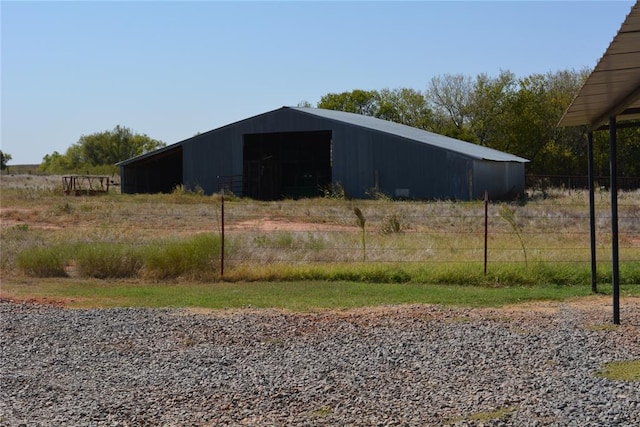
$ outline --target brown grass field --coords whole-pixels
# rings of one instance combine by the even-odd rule
[[[436,268],[451,264],[482,265],[484,236],[484,203],[480,201],[466,202],[444,201],[395,201],[382,197],[375,200],[354,200],[326,198],[264,202],[233,198],[225,200],[225,233],[228,244],[234,247],[225,264],[229,275],[237,280],[266,278],[275,265],[308,265],[317,268],[334,265],[354,265],[363,261],[370,266],[427,265]],[[92,244],[156,245],[168,239],[177,240],[204,233],[219,234],[221,229],[221,200],[218,195],[206,196],[179,191],[169,194],[143,195],[121,195],[115,187],[108,194],[97,196],[65,196],[62,192],[62,180],[59,176],[2,175],[0,207],[2,254],[0,269],[3,283],[19,282],[27,276],[17,265],[18,254],[29,248],[81,243]],[[530,190],[525,200],[515,203],[491,202],[488,207],[488,256],[490,264],[558,263],[589,265],[588,196],[585,191],[549,189]],[[636,265],[640,262],[640,190],[619,193],[620,263]],[[606,269],[611,256],[609,193],[600,189],[596,195],[597,221],[597,253],[600,264]],[[366,220],[366,249],[353,211],[360,208]],[[74,266],[70,265],[67,272],[73,277]],[[511,214],[512,222],[505,217]]]

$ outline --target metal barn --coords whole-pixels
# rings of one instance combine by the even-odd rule
[[[374,190],[396,198],[469,200],[482,198],[486,190],[491,198],[508,198],[524,192],[524,166],[527,160],[510,154],[407,126],[371,117],[345,112],[311,108],[282,107],[196,136],[152,152],[119,163],[122,193],[146,193],[169,192],[179,184],[189,188],[201,188],[207,194],[215,193],[223,186],[232,190],[237,195],[263,200],[317,196],[324,189],[340,184],[347,197],[367,198]]]

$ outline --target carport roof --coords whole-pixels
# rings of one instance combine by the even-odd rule
[[[353,113],[315,108],[299,107],[283,107],[324,118],[357,126],[404,138],[458,153],[477,159],[496,161],[509,161],[521,163],[529,162],[529,160],[497,150],[430,132],[413,127],[377,118]]]
[[[630,11],[617,34],[600,60],[559,122],[559,126],[565,127],[587,125],[594,129],[605,123],[610,117],[616,117],[617,121],[640,119],[640,2],[636,2]]]

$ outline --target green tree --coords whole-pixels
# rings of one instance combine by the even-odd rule
[[[485,74],[478,75],[472,86],[469,101],[467,108],[469,119],[469,131],[473,138],[473,142],[482,145],[493,145],[495,149],[505,138],[503,131],[505,118],[508,114],[509,102],[515,91],[516,81],[515,75],[508,71],[501,71],[498,77],[493,78]]]
[[[144,134],[139,134],[126,127],[118,126],[112,130],[81,136],[79,140],[68,148],[64,155],[57,152],[45,156],[39,169],[44,172],[59,173],[93,170],[97,170],[101,167],[108,167],[112,168],[115,163],[143,154],[166,145],[163,141],[153,139]]]
[[[117,125],[112,131],[106,131],[82,136],[74,146],[79,148],[81,157],[81,162],[93,166],[114,164],[132,157],[143,154],[166,145],[163,142],[155,140],[145,135],[134,133],[131,129]]]
[[[330,93],[323,96],[316,106],[319,108],[356,113],[368,116],[377,116],[378,108],[379,93],[376,91],[368,91],[357,89],[350,92],[334,93]]]
[[[497,78],[482,73],[474,79],[461,74],[446,74],[432,78],[425,93],[407,88],[365,91],[361,90],[325,95],[318,104],[319,108],[347,111],[376,117],[428,130],[514,154],[529,159],[528,173],[543,175],[585,175],[587,160],[586,127],[559,128],[557,124],[590,73],[589,68],[580,70],[563,70],[541,74],[533,74],[520,78],[508,71],[501,71]],[[618,168],[620,176],[640,176],[640,129],[619,129]],[[607,132],[594,132],[595,174],[608,176],[609,163]]]
[[[63,155],[56,151],[51,154],[45,155],[42,162],[38,168],[40,171],[50,173],[59,173],[72,172],[77,169],[77,165],[72,165],[67,156]]]
[[[349,92],[335,93],[330,93],[322,97],[316,107],[326,109],[349,112],[375,117],[424,129],[430,129],[432,125],[432,114],[426,103],[426,99],[421,92],[409,88],[385,89],[378,91],[366,91],[357,89]]]
[[[422,92],[407,88],[389,89],[385,88],[380,91],[378,95],[378,109],[376,117],[418,128],[425,129],[431,129],[433,123],[431,110],[428,108],[426,100]]]
[[[6,153],[1,150],[0,151],[0,170],[4,170],[7,169],[7,164],[12,158],[12,156],[8,153]]]
[[[619,166],[622,176],[627,176],[640,177],[640,130],[639,126],[634,128],[628,128],[620,129],[618,137],[620,141],[618,148],[618,155],[620,166]]]
[[[586,77],[587,72],[565,70],[543,74],[533,74],[519,80],[517,91],[510,97],[502,119],[504,133],[499,141],[494,141],[493,147],[525,157],[531,161],[528,169],[530,173],[541,174],[566,174],[581,173],[586,163],[586,151],[585,138],[587,129],[583,127],[567,128],[558,128],[557,124]]]

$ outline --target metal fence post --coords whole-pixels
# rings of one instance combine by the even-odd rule
[[[488,193],[485,189],[484,198],[484,274],[486,277],[487,271],[487,263],[488,241]]]
[[[221,202],[221,243],[220,266],[220,277],[223,278],[224,276],[224,265],[225,243],[225,223],[224,200],[224,183],[221,187],[219,183],[220,188]],[[217,178],[220,179],[220,177]]]

